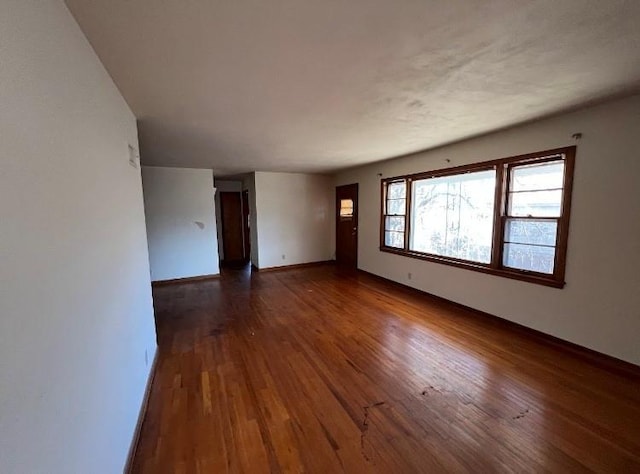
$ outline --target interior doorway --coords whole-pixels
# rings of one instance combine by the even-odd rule
[[[336,187],[336,262],[344,267],[357,268],[358,238],[358,183]]]
[[[244,252],[246,247],[245,242],[248,231],[248,227],[245,231],[245,222],[243,206],[243,197],[244,193],[238,192],[220,192],[220,204],[222,231],[222,243],[224,255],[223,264],[242,264],[248,261],[248,252]]]

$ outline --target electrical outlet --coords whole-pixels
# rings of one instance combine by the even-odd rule
[[[411,280],[412,278],[412,274],[410,271],[408,274],[408,279]]]
[[[282,254],[282,260],[285,260],[286,258],[285,254]]]

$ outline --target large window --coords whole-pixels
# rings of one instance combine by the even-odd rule
[[[563,286],[573,164],[575,155],[575,146],[562,149],[442,170],[382,180],[381,250],[558,287]]]

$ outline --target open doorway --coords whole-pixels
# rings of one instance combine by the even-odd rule
[[[251,257],[249,216],[250,215],[248,191],[243,189],[242,181],[222,180],[216,180],[217,195],[216,193],[218,236],[219,245],[218,252],[221,267],[232,268],[240,268],[248,265]]]
[[[222,263],[227,264],[238,264],[243,263],[245,259],[244,248],[243,225],[242,200],[242,193],[238,192],[221,192],[220,197],[221,217],[224,258]]]

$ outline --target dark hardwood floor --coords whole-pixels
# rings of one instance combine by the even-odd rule
[[[477,472],[640,472],[640,377],[632,370],[610,370],[591,356],[582,356],[475,313],[361,273],[345,272],[329,266],[253,274],[239,270],[226,270],[219,280],[156,287],[154,293],[160,347],[156,374],[132,470],[139,473],[307,472],[330,473],[396,472]]]

